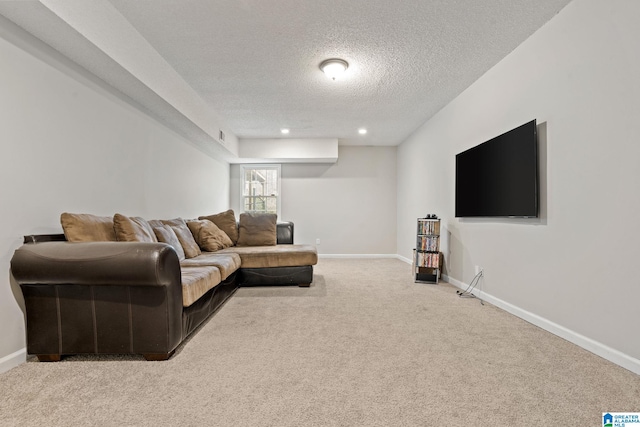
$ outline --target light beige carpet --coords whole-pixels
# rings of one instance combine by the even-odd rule
[[[39,363],[34,359],[0,376],[0,426],[489,426],[600,426],[602,411],[640,411],[640,377],[490,305],[481,306],[478,300],[457,298],[454,286],[413,283],[408,265],[398,260],[350,260],[320,259],[312,287],[242,288],[167,362],[147,362],[137,357],[69,357],[58,363]]]

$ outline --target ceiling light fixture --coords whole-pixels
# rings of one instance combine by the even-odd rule
[[[362,135],[368,134],[367,133],[367,129],[363,128],[359,128],[361,129],[358,129],[358,133]]]
[[[284,134],[289,134],[290,130],[286,128],[282,128],[284,129],[281,129],[281,133]]]
[[[319,67],[330,79],[335,80],[343,74],[347,69],[349,65],[345,60],[340,59],[336,58],[331,58],[333,59],[328,59],[322,62]]]

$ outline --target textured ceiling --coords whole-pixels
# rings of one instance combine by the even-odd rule
[[[281,138],[280,128],[291,128],[290,138],[339,138],[340,144],[363,145],[397,145],[562,9],[570,0],[405,0],[394,2],[386,0],[233,0],[109,0],[111,4],[228,126],[238,138]],[[20,13],[15,8],[26,8],[23,1],[0,5],[1,13],[108,82],[116,81],[108,66],[100,67],[103,71],[91,70],[91,62],[81,58],[99,55],[85,47],[65,48],[55,22],[50,22],[51,31],[46,31],[49,13]],[[317,67],[320,62],[332,56],[346,59],[351,64],[345,77],[334,82],[326,78]],[[153,96],[120,85],[119,89],[153,111]],[[356,131],[365,126],[369,134],[361,136]]]

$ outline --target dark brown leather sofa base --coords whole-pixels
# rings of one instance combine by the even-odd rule
[[[239,271],[241,286],[260,286],[277,284],[280,285],[297,285],[301,287],[309,287],[313,279],[313,266],[310,265],[306,266],[284,267],[256,268],[241,268]]]
[[[64,285],[47,286],[33,285],[21,285],[28,315],[27,328],[27,347],[29,354],[35,354],[40,361],[60,361],[63,355],[80,354],[140,354],[147,360],[166,360],[173,355],[177,346],[221,306],[238,289],[235,276],[210,290],[194,304],[182,310],[181,332],[173,338],[157,325],[168,324],[171,320],[163,294],[147,287],[82,286]]]

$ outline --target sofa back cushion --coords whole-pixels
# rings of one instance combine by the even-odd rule
[[[202,251],[214,252],[234,245],[233,243],[226,233],[219,228],[213,223],[213,222],[206,220],[192,220],[186,221],[187,225],[195,239],[196,242]]]
[[[113,218],[114,226],[117,240],[127,242],[158,242],[157,238],[152,228],[146,220],[140,217],[128,217],[122,214],[116,213]]]
[[[183,248],[177,236],[171,226],[161,224],[152,228],[159,242],[166,243],[173,247],[177,254],[180,261],[186,260],[186,256]]]
[[[161,220],[152,219],[147,221],[152,228],[161,227],[166,224]]]
[[[277,214],[253,213],[242,213],[240,216],[238,230],[239,234],[237,244],[237,246],[272,246],[277,244]]]
[[[235,214],[233,210],[229,209],[227,211],[212,215],[198,217],[199,220],[208,220],[212,222],[226,234],[230,239],[235,246],[238,240],[238,225],[236,219]]]
[[[114,227],[114,223],[112,218],[87,214],[75,214],[66,212],[61,214],[60,221],[67,241],[72,242],[117,241]]]
[[[201,254],[201,251],[186,223],[182,218],[175,218],[177,219],[166,220],[162,220],[162,223],[171,227],[176,235],[184,251],[186,258],[192,258]]]

